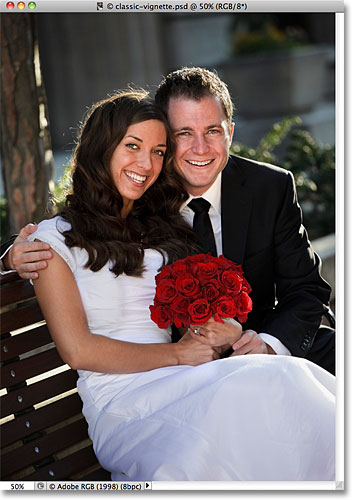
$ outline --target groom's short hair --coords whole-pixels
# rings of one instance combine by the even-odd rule
[[[231,130],[233,107],[230,94],[227,86],[219,77],[215,72],[199,67],[184,67],[172,72],[163,78],[156,91],[155,98],[156,103],[167,113],[170,98],[186,98],[198,100],[204,97],[217,97],[222,106],[229,126]]]

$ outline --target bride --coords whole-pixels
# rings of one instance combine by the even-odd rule
[[[50,244],[54,255],[47,268],[40,271],[34,287],[52,336],[63,359],[79,373],[78,387],[95,452],[101,465],[111,472],[113,480],[148,481],[152,480],[231,481],[311,481],[335,479],[335,415],[334,376],[307,360],[285,356],[255,355],[220,358],[220,352],[235,343],[241,336],[241,325],[234,321],[222,324],[210,320],[206,327],[221,329],[221,337],[227,341],[224,346],[210,346],[200,342],[189,328],[177,343],[172,343],[170,329],[160,329],[151,321],[149,310],[155,291],[155,276],[164,265],[198,252],[192,231],[178,213],[183,199],[178,181],[170,168],[173,147],[164,115],[142,90],[118,93],[94,106],[87,117],[74,156],[73,189],[60,216],[41,222],[31,238]]]

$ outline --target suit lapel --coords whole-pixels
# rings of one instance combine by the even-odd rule
[[[237,161],[233,158],[230,158],[222,174],[221,197],[222,238],[223,250],[224,256],[239,264],[243,264],[249,220],[252,207],[252,196],[245,184],[245,177],[239,161]]]

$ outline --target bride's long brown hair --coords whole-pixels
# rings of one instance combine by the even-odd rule
[[[144,249],[151,248],[158,250],[164,258],[164,264],[173,262],[197,251],[194,234],[192,230],[180,215],[179,208],[187,196],[172,166],[174,146],[167,121],[163,112],[148,97],[148,92],[130,90],[118,93],[94,105],[88,114],[83,126],[73,158],[72,191],[67,197],[65,206],[60,215],[71,224],[71,229],[63,233],[67,246],[84,248],[88,254],[87,266],[93,271],[98,271],[110,260],[110,270],[117,276],[123,273],[134,276],[140,276],[143,272]],[[133,208],[125,219],[121,215],[123,204],[122,198],[113,181],[110,171],[110,160],[115,149],[125,135],[130,125],[153,119],[163,121],[167,131],[167,150],[162,170],[157,180],[143,195],[140,199],[134,201]]]

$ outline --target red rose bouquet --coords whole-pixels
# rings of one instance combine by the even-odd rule
[[[205,324],[213,315],[216,321],[223,323],[222,318],[237,318],[239,322],[244,323],[247,319],[248,314],[252,308],[252,301],[249,295],[251,288],[244,276],[241,266],[222,256],[214,257],[209,254],[198,254],[177,261],[170,265],[165,266],[161,272],[155,276],[156,290],[153,305],[150,306],[151,318],[160,328],[166,328],[173,323],[176,327]]]

